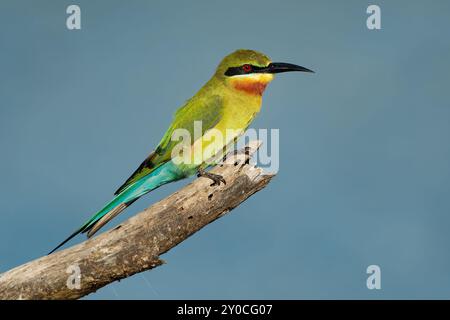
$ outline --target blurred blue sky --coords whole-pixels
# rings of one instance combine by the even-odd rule
[[[267,89],[262,111],[252,128],[280,128],[280,171],[271,184],[228,215],[210,225],[163,256],[168,264],[101,289],[88,299],[235,298],[450,298],[450,142],[450,39],[446,33],[450,16],[450,1],[235,1],[86,1],[22,1],[4,0],[0,2],[0,272],[45,254],[111,198],[113,192],[160,140],[175,110],[208,80],[222,57],[240,47],[261,50],[274,60],[296,63],[318,71],[314,75],[282,74]],[[182,181],[159,189],[134,204],[112,226],[186,184]],[[70,4],[78,4],[82,11],[82,31],[67,31],[65,9]],[[367,290],[365,268],[373,263],[382,267],[382,290]],[[382,11],[382,31],[369,31],[366,27],[367,5],[379,4]]]

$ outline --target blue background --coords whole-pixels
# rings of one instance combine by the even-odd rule
[[[145,1],[0,1],[0,272],[47,253],[109,199],[114,191],[160,140],[175,110],[208,80],[222,57],[240,47],[261,50],[274,60],[296,63],[317,70],[316,75],[286,74],[278,76],[265,93],[263,109],[252,128],[280,128],[280,171],[271,184],[225,217],[213,223],[163,256],[169,264],[108,286],[87,297],[91,299],[232,298],[450,298],[450,142],[450,39],[448,35],[450,1]],[[186,184],[186,180],[155,191],[132,206],[114,225]],[[382,9],[382,31],[371,31],[366,28],[366,6],[377,3]],[[82,31],[66,30],[66,7],[74,2],[82,9]],[[366,268],[373,263],[382,267],[382,290],[366,289]]]

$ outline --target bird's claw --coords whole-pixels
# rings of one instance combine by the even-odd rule
[[[214,182],[209,186],[216,186],[216,185],[220,186],[220,183],[222,183],[226,186],[226,182],[222,175],[215,174],[208,172],[199,172],[197,176],[200,177],[205,177],[210,179]]]
[[[213,180],[213,183],[209,186],[216,186],[216,185],[220,186],[221,181],[225,186],[226,184],[226,182],[222,175],[211,174],[212,176],[213,177],[208,177]]]

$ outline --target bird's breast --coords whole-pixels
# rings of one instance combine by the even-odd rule
[[[260,110],[262,101],[261,95],[250,95],[241,93],[239,94],[233,90],[226,90],[221,92],[223,104],[223,112],[221,118],[213,128],[205,132],[201,139],[196,140],[193,144],[188,158],[190,163],[195,165],[190,168],[194,168],[204,161],[215,158],[219,154],[221,160],[224,147],[229,146],[233,141],[244,133],[252,121],[256,116]]]
[[[224,100],[224,112],[222,117],[216,127],[223,132],[230,130],[235,130],[237,137],[244,132],[259,112],[262,104],[262,95],[252,95],[231,93]]]

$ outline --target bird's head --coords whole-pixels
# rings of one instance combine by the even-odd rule
[[[252,95],[262,95],[268,83],[273,80],[274,74],[293,71],[312,72],[314,71],[297,65],[286,63],[272,62],[270,58],[264,54],[253,50],[246,50],[242,49],[234,52],[225,57],[221,62],[218,67],[215,75],[222,80],[233,89]]]

